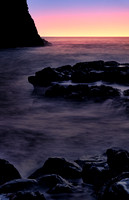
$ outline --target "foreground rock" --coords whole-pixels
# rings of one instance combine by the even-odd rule
[[[20,47],[33,46],[44,46],[49,44],[49,43],[40,37],[38,33],[33,20],[30,15],[28,11],[27,1],[25,0],[16,1],[18,0],[9,1],[11,0],[7,0],[5,1],[1,1],[0,4],[0,17],[1,21],[0,26],[0,48]]]
[[[3,159],[0,159],[0,185],[1,185],[9,181],[16,179],[20,179],[21,177],[21,176],[17,169],[11,164],[7,161]]]
[[[21,193],[23,192],[19,192],[13,195],[10,195],[9,199],[10,197],[10,200],[46,200],[43,194],[42,194],[38,192],[25,192]]]
[[[45,174],[56,174],[61,176],[65,178],[71,178],[69,179],[76,178],[80,178],[81,176],[81,168],[77,163],[71,162],[68,161],[63,158],[50,158],[44,163],[43,167],[42,167],[37,170],[31,175],[30,174],[29,178],[37,178]]]
[[[30,76],[29,75],[28,80],[34,87],[36,91],[38,87],[40,87],[44,88],[44,95],[48,97],[60,97],[74,99],[96,99],[94,98],[104,99],[118,97],[122,92],[112,86],[109,86],[109,84],[116,84],[128,86],[129,84],[129,64],[121,64],[114,61],[110,61],[106,62],[102,61],[95,61],[91,62],[88,62],[78,63],[73,66],[68,65],[56,68],[52,68],[48,67],[38,72],[36,72],[35,76]],[[129,96],[129,94],[128,90],[127,90],[123,92],[124,97],[125,96]],[[100,82],[98,86],[97,84],[98,80]],[[93,84],[94,82],[94,86],[92,86]]]
[[[65,197],[67,199],[74,199],[82,198],[82,194],[85,194],[85,198],[88,194],[88,190],[92,190],[91,194],[91,199],[102,200],[107,200],[111,199],[116,200],[129,200],[129,152],[123,149],[111,148],[106,151],[104,155],[98,159],[97,158],[84,160],[77,160],[74,162],[70,162],[62,158],[50,158],[46,161],[42,167],[38,169],[26,179],[14,177],[9,182],[9,172],[4,174],[4,180],[0,187],[0,198],[4,200],[4,199],[15,200],[40,200],[51,199],[61,199]],[[7,169],[5,166],[7,164],[12,165],[7,162],[1,160],[0,165],[1,174],[4,166]],[[14,167],[13,168],[17,171]]]

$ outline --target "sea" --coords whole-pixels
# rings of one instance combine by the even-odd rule
[[[49,157],[63,157],[71,161],[78,159],[84,159],[101,155],[105,153],[108,148],[117,147],[129,150],[129,116],[124,105],[117,100],[114,103],[112,99],[105,100],[103,103],[95,102],[69,100],[50,98],[46,98],[40,94],[36,94],[33,87],[28,81],[28,76],[34,75],[38,71],[46,67],[54,67],[54,68],[69,64],[73,65],[79,62],[93,61],[98,60],[111,61],[113,60],[122,63],[129,63],[129,38],[118,37],[114,38],[110,37],[49,37],[44,38],[53,44],[51,46],[43,47],[31,47],[8,49],[0,49],[0,158],[5,159],[14,164],[21,174],[25,178],[38,168],[42,166]],[[129,85],[125,86],[118,86],[122,88],[129,89]]]

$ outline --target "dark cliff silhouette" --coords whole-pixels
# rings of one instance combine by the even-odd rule
[[[48,42],[40,37],[38,33],[33,20],[30,15],[28,10],[28,6],[26,0],[1,0],[0,5],[0,48],[20,47],[35,46],[44,46],[49,44]]]

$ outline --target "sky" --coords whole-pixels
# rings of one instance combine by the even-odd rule
[[[112,36],[119,37],[129,37],[129,0],[63,0],[27,0],[29,11],[32,17],[33,18],[39,34],[44,37],[53,36],[58,36],[77,37],[75,36],[82,37],[107,37],[105,36],[112,37]]]

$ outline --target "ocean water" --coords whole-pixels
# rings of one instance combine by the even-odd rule
[[[17,167],[23,177],[27,177],[32,172],[44,163],[47,158],[57,156],[64,157],[70,160],[91,156],[93,157],[104,153],[106,149],[115,146],[129,150],[129,116],[124,105],[117,99],[115,103],[110,99],[102,103],[86,102],[73,101],[60,99],[50,99],[34,93],[32,85],[28,83],[28,76],[33,75],[37,71],[49,66],[52,67],[57,67],[69,64],[73,65],[78,62],[98,60],[102,60],[106,61],[113,60],[123,63],[129,63],[129,38],[45,38],[54,45],[46,47],[25,48],[5,49],[0,49],[0,158],[7,159]],[[129,89],[127,85],[125,88]]]

